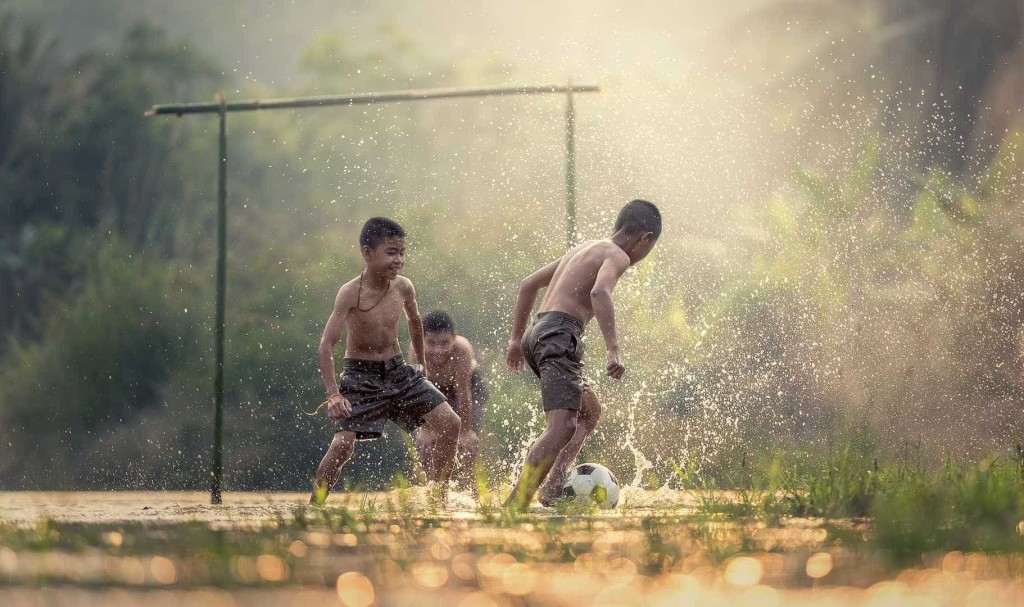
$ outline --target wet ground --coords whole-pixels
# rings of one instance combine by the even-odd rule
[[[304,508],[306,494],[225,494],[223,506],[210,506],[207,494],[156,492],[0,493],[0,605],[304,605],[521,606],[618,605],[873,605],[1024,605],[1024,556],[948,553],[926,555],[911,567],[896,568],[862,540],[869,531],[868,522],[785,519],[771,523],[699,515],[693,495],[639,492],[626,496],[625,507],[612,512],[572,513],[539,510],[515,519],[464,494],[455,494],[443,509],[421,489],[333,496],[326,511]]]
[[[308,494],[288,493],[224,493],[222,506],[210,506],[210,494],[197,492],[0,492],[0,521],[17,524],[34,523],[42,517],[64,522],[93,523],[140,522],[169,523],[200,521],[215,524],[250,523],[274,520],[281,515],[290,515],[293,509],[308,500]]]

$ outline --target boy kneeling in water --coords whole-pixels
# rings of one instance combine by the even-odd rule
[[[446,398],[460,418],[462,423],[458,441],[459,477],[471,482],[479,451],[479,432],[482,426],[485,403],[488,397],[488,391],[475,356],[474,348],[467,338],[457,333],[453,319],[446,311],[433,311],[424,317],[423,322],[425,349],[425,364],[430,380]],[[415,435],[417,448],[421,462],[427,470],[436,467],[432,460],[438,452],[436,445],[439,436],[427,426],[418,429]]]

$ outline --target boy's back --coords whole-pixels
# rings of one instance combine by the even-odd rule
[[[540,306],[539,312],[557,311],[566,313],[578,318],[586,324],[594,317],[591,293],[595,285],[599,271],[606,263],[624,268],[630,265],[630,258],[621,248],[610,240],[595,240],[583,243],[567,253],[559,261]]]

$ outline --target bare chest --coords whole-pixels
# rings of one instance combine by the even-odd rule
[[[348,316],[349,333],[360,342],[377,342],[395,340],[397,336],[397,325],[403,311],[403,303],[401,295],[396,289],[392,288],[386,293],[364,291],[359,299],[359,305],[352,308]]]
[[[430,366],[431,379],[438,383],[446,385],[455,385],[456,366],[453,358],[448,358],[440,364],[434,364]]]

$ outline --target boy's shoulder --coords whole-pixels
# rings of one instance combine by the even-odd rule
[[[336,295],[334,306],[335,310],[340,312],[345,310],[349,310],[356,304],[358,296],[359,278],[357,277],[341,285]]]
[[[393,282],[393,286],[398,290],[404,294],[409,293],[414,291],[413,285],[410,279],[403,275],[398,275]]]
[[[455,339],[455,346],[460,353],[470,355],[473,353],[473,347],[471,342],[465,337],[461,335],[457,335]]]
[[[629,256],[623,249],[610,240],[603,239],[587,242],[589,251],[600,258],[612,261],[629,263]]]
[[[454,348],[454,359],[460,366],[467,365],[471,371],[473,367],[476,355],[475,351],[470,341],[462,335],[458,335],[455,339]]]
[[[361,277],[357,276],[342,284],[339,290],[339,295],[347,295],[351,294],[354,295],[359,289],[360,278]]]

